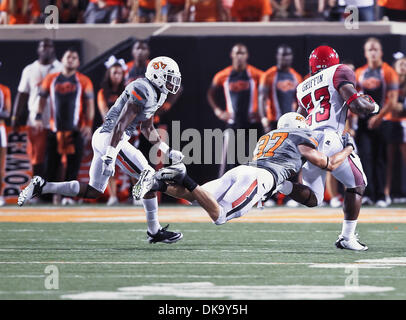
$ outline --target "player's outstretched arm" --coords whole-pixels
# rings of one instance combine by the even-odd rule
[[[369,96],[358,93],[354,86],[349,83],[341,86],[339,92],[341,96],[349,107],[352,112],[359,115],[367,115],[371,113],[375,113],[379,111],[379,107],[373,99]]]
[[[332,171],[339,167],[351,153],[355,148],[351,145],[346,146],[343,150],[337,153],[330,157],[329,157],[313,148],[307,145],[302,144],[298,146],[299,151],[304,158],[313,164],[317,166],[322,169],[329,170],[327,171]]]
[[[181,162],[184,157],[181,151],[175,150],[171,148],[163,141],[161,139],[158,132],[153,124],[153,116],[151,118],[141,123],[141,132],[152,145],[157,145],[159,150],[160,150],[165,154],[174,162],[172,163],[177,163]]]

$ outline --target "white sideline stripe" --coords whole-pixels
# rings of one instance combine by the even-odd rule
[[[173,261],[159,262],[147,262],[143,261],[135,262],[130,261],[126,262],[110,261],[112,262],[102,261],[98,262],[90,261],[77,261],[79,262],[71,261],[28,261],[10,262],[0,261],[0,265],[23,264],[63,264],[94,265],[147,265],[145,264],[152,265],[181,264],[194,265],[242,265],[310,265],[314,263],[306,263],[272,262],[218,262],[214,261],[200,262],[177,262]]]

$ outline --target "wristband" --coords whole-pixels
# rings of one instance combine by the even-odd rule
[[[162,151],[165,154],[167,154],[170,149],[170,147],[164,142],[160,142],[158,146],[158,149]]]
[[[374,103],[374,111],[372,112],[373,114],[378,113],[380,109],[379,105],[375,102]]]
[[[357,92],[358,93],[354,93],[346,102],[347,105],[349,106],[353,101],[361,96],[361,94]]]
[[[116,159],[117,155],[119,151],[117,148],[110,146],[109,145],[106,149],[105,156],[108,156],[112,158],[112,159]]]
[[[326,166],[323,168],[322,169],[324,170],[328,168],[329,162],[329,158],[327,155],[327,159]]]

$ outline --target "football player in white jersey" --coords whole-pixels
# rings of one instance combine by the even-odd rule
[[[180,87],[181,75],[177,63],[169,57],[156,57],[149,62],[144,78],[140,78],[130,83],[107,113],[103,125],[94,132],[92,139],[93,157],[89,173],[90,180],[88,184],[77,181],[59,182],[46,182],[41,176],[34,176],[30,183],[20,194],[18,200],[18,205],[22,206],[27,201],[42,194],[51,193],[70,197],[97,198],[103,194],[107,186],[110,176],[114,175],[116,163],[126,173],[138,179],[143,179],[141,172],[147,168],[153,171],[144,155],[128,141],[137,126],[141,125],[141,131],[150,142],[155,145],[175,163],[181,161],[184,156],[180,151],[172,150],[160,137],[153,124],[154,113],[162,106],[166,99],[168,93],[176,94]],[[182,233],[168,231],[167,227],[161,228],[158,218],[158,204],[156,192],[148,192],[143,199],[143,203],[147,218],[148,230],[148,242],[153,243],[157,242],[172,243],[178,241],[183,237]]]
[[[312,75],[297,86],[297,98],[299,105],[298,112],[305,116],[309,127],[316,132],[325,133],[319,135],[319,151],[329,156],[343,149],[342,136],[347,116],[348,109],[357,114],[367,114],[379,112],[379,107],[370,96],[359,94],[355,88],[356,82],[354,72],[347,66],[339,63],[339,57],[336,51],[328,46],[320,46],[313,50],[309,58],[309,66]],[[345,186],[344,205],[343,203],[344,219],[341,233],[335,244],[337,248],[363,251],[369,248],[365,245],[360,243],[355,233],[362,197],[367,181],[359,158],[355,150],[341,166],[332,171],[332,175]],[[311,188],[316,194],[319,205],[323,202],[326,172],[308,162],[303,166],[303,183]]]

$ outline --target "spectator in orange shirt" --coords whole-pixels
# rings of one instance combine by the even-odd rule
[[[104,78],[101,84],[101,88],[98,92],[97,97],[97,103],[99,111],[103,119],[104,119],[106,115],[109,110],[114,104],[117,99],[125,89],[125,69],[127,68],[124,61],[118,60],[113,56],[104,64],[107,68]],[[113,176],[111,176],[108,185],[110,196],[108,200],[107,205],[113,205],[118,203],[117,192],[117,179]]]
[[[262,134],[262,130],[258,110],[258,85],[263,72],[248,63],[249,56],[247,47],[242,44],[235,44],[232,49],[230,56],[232,61],[231,65],[216,73],[208,90],[207,95],[208,102],[217,117],[221,120],[226,123],[227,128],[231,129],[237,138],[237,129],[245,129],[245,155],[251,155],[254,150],[249,150],[249,129],[255,129],[257,132],[257,136]],[[228,170],[240,164],[237,157],[233,157],[231,153],[238,150],[237,143],[229,144],[230,138],[227,131],[226,132],[223,147],[222,160],[219,172],[220,177]],[[217,94],[220,90],[224,92],[225,100],[225,109],[218,100]],[[229,159],[228,154],[231,155]]]
[[[3,174],[5,170],[6,157],[7,151],[7,139],[5,121],[9,118],[11,110],[11,95],[10,90],[7,86],[0,84],[0,206],[5,205],[5,201],[3,197]]]
[[[133,2],[131,11],[131,15],[130,22],[139,22],[143,23],[154,22],[167,22],[167,10],[168,12],[167,0],[138,0]]]
[[[120,22],[121,16],[121,12],[124,6],[123,0],[90,0],[88,5],[84,14],[85,23],[112,23],[112,24]]]
[[[364,51],[367,64],[355,70],[357,82],[357,87],[366,94],[370,95],[380,107],[380,113],[363,117],[359,116],[357,122],[353,122],[356,126],[356,140],[362,164],[368,179],[368,184],[363,199],[363,203],[371,204],[375,202],[378,207],[385,207],[389,204],[389,200],[385,198],[384,188],[385,182],[385,165],[386,141],[382,131],[387,124],[385,120],[390,120],[393,109],[397,105],[399,81],[397,74],[393,68],[382,60],[383,54],[382,46],[380,42],[377,38],[368,38],[364,45]]]
[[[65,181],[76,180],[80,167],[82,156],[84,142],[88,142],[91,138],[94,115],[94,95],[92,82],[88,77],[82,74],[77,71],[80,65],[79,54],[75,49],[71,48],[64,53],[62,60],[63,71],[47,75],[42,82],[40,93],[39,108],[36,118],[36,124],[39,129],[42,125],[42,115],[48,96],[51,96],[51,117],[50,122],[52,131],[49,135],[48,142],[48,162],[47,169],[50,179],[58,181]],[[53,176],[58,172],[58,168],[63,158],[66,158],[66,172],[60,177]],[[66,198],[66,204],[70,204],[74,200]]]
[[[276,129],[276,124],[280,116],[288,112],[296,111],[297,107],[296,98],[296,86],[303,81],[302,76],[292,68],[293,54],[291,47],[284,45],[280,45],[277,49],[276,55],[277,65],[272,67],[265,71],[260,81],[259,92],[259,113],[261,117],[261,121],[264,128],[265,132]]]
[[[404,165],[406,165],[406,56],[397,60],[394,66],[399,78],[399,92],[398,101],[392,111],[392,115],[385,128],[385,134],[387,138],[387,166],[385,192],[386,201],[391,205],[391,190],[393,171],[393,165],[396,151],[400,150]]]
[[[228,14],[225,8],[224,8],[222,0],[186,0],[185,7],[184,17],[184,21],[205,22],[228,21],[229,19]]]
[[[272,13],[272,8],[269,0],[235,0],[231,9],[231,16],[233,21],[245,22],[254,21],[269,21]]]
[[[390,20],[395,21],[406,21],[406,0],[378,0],[377,5],[379,6],[380,12],[380,16],[381,18],[385,16]]]
[[[286,45],[281,45],[277,47],[276,58],[277,64],[265,71],[260,80],[258,104],[259,104],[259,114],[261,118],[261,122],[265,132],[276,129],[277,122],[283,114],[297,110],[296,95],[296,88],[298,84],[302,82],[302,76],[292,68],[293,58],[293,53],[292,48]],[[298,206],[298,203],[291,199],[285,203],[290,207]],[[265,206],[272,206],[276,203],[272,198],[265,202]]]
[[[0,7],[0,16],[2,24],[29,24],[36,23],[40,16],[41,12],[38,0],[2,0]]]

